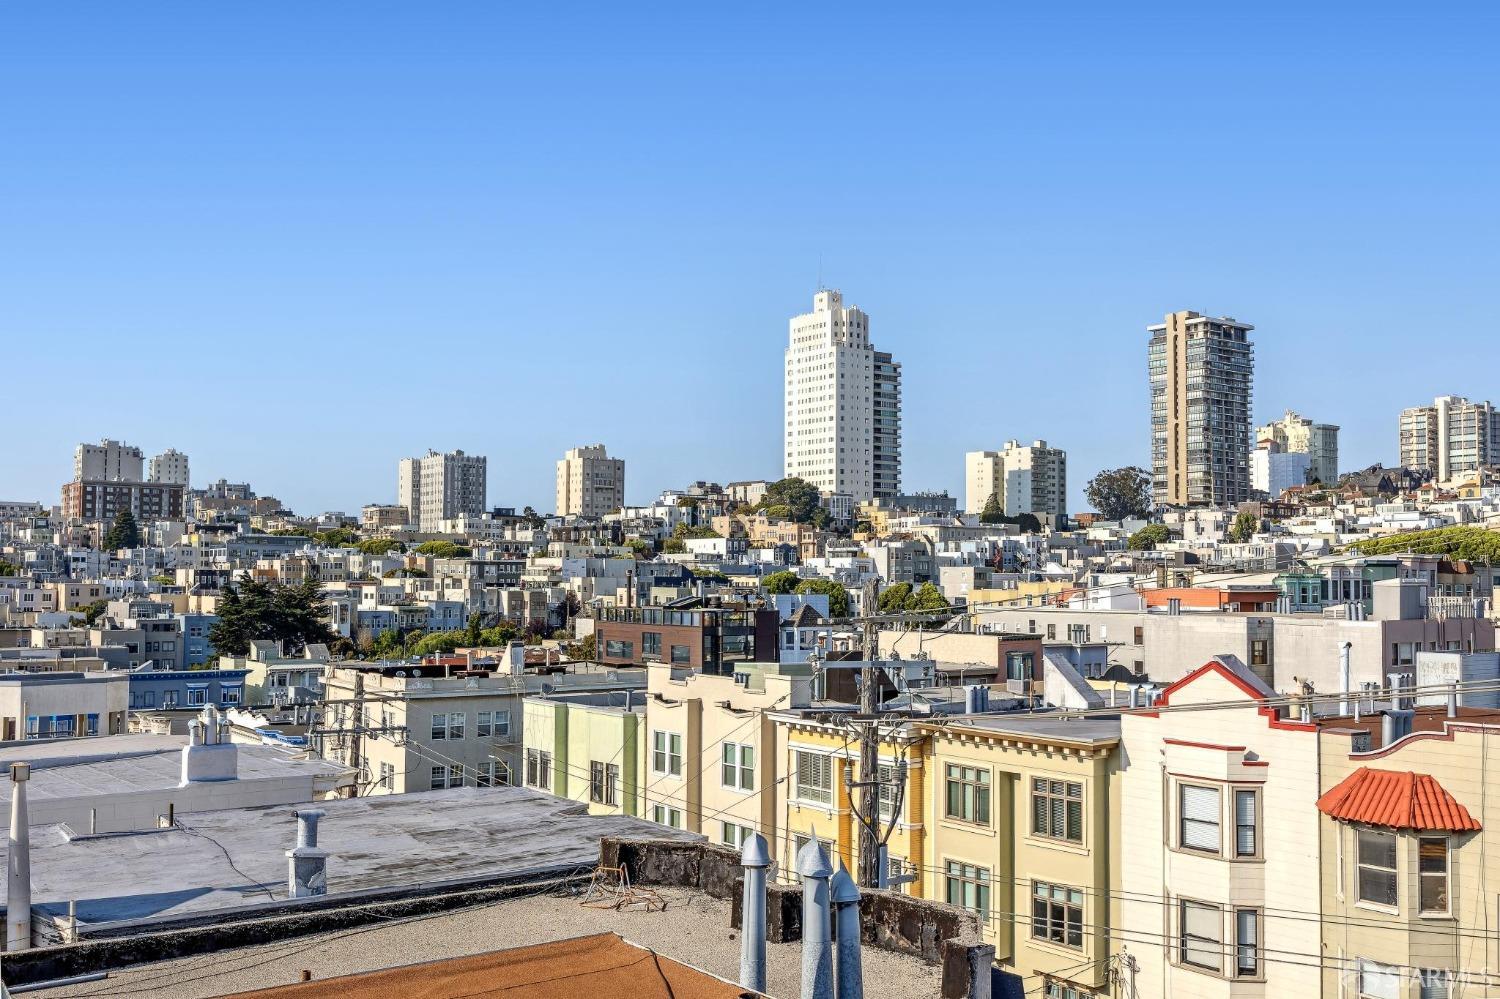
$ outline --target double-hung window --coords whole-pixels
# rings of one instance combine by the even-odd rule
[[[1038,836],[1074,842],[1083,842],[1082,804],[1083,792],[1082,783],[1032,778],[1032,833]]]
[[[653,734],[653,772],[664,775],[681,776],[682,768],[682,738],[681,734],[655,730]]]
[[[1083,892],[1078,889],[1035,881],[1032,884],[1032,937],[1079,949],[1083,944]]]
[[[722,745],[721,770],[721,778],[722,786],[752,792],[755,788],[755,750],[752,745],[727,742]]]
[[[987,920],[990,909],[990,871],[972,864],[949,860],[945,866],[946,901],[950,904],[959,906],[975,914],[982,922]]]
[[[1449,872],[1448,841],[1446,837],[1432,837],[1424,836],[1418,839],[1419,912],[1423,914],[1448,914],[1450,910],[1449,901]]]
[[[590,801],[596,803],[603,803],[605,798],[606,790],[605,764],[601,761],[590,761]]]
[[[799,800],[824,804],[832,804],[832,759],[828,755],[797,750],[795,754],[795,795]]]
[[[1403,991],[1400,971],[1397,967],[1363,959],[1359,959],[1356,964],[1357,992],[1358,999],[1401,999]]]
[[[1385,830],[1359,829],[1356,834],[1357,897],[1359,901],[1389,907],[1397,907],[1399,899],[1397,872],[1397,841],[1395,832]]]
[[[1178,797],[1179,813],[1179,846],[1184,849],[1194,850],[1217,854],[1221,851],[1220,825],[1221,821],[1221,798],[1219,788],[1198,785],[1180,784]]]
[[[448,717],[446,713],[435,713],[432,715],[430,736],[433,741],[439,741],[446,740],[448,727]]]
[[[951,819],[988,826],[990,820],[990,773],[988,769],[948,764],[946,770],[945,816]]]
[[[466,712],[453,712],[448,714],[448,740],[461,740],[465,738],[466,718]]]
[[[1250,858],[1258,855],[1258,791],[1251,789],[1236,789],[1233,793],[1235,828],[1234,853],[1235,857]]]
[[[1223,940],[1223,914],[1219,906],[1190,900],[1179,900],[1179,954],[1181,963],[1217,972],[1222,972]]]
[[[1260,927],[1260,911],[1252,908],[1235,909],[1235,977],[1255,978],[1261,975]]]
[[[476,713],[476,722],[475,733],[477,738],[488,738],[491,734],[492,720],[492,712],[488,711],[480,711]]]

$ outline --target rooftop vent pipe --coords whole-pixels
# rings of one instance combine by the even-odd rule
[[[6,929],[6,951],[24,950],[31,948],[31,891],[29,841],[29,819],[26,790],[29,777],[29,763],[17,762],[10,765],[10,778],[12,782],[12,803],[7,860]]]
[[[766,989],[767,879],[770,862],[767,840],[758,833],[750,836],[742,846],[741,863],[743,870],[742,939],[742,951],[739,984],[749,991],[764,993]]]
[[[815,834],[798,854],[796,860],[796,872],[802,876],[803,900],[802,925],[802,999],[833,999],[832,952],[830,917],[830,880],[834,871],[822,846]]]
[[[860,890],[840,860],[830,884],[832,902],[835,912],[837,999],[863,999],[861,940]]]
[[[297,843],[293,849],[285,851],[289,861],[288,878],[288,895],[293,898],[327,895],[327,881],[326,870],[328,851],[318,848],[317,833],[318,821],[327,813],[320,809],[298,809],[291,813],[298,821]]]

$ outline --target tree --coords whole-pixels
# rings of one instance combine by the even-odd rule
[[[1003,509],[998,500],[998,495],[992,492],[987,499],[979,516],[980,524],[994,524],[1002,522],[1005,516]]]
[[[820,493],[814,485],[798,477],[786,477],[768,486],[760,502],[760,507],[771,517],[771,508],[786,507],[785,518],[798,523],[814,523],[816,511],[820,510]]]
[[[1254,515],[1248,512],[1241,512],[1236,517],[1228,533],[1228,537],[1231,542],[1238,543],[1248,542],[1259,529],[1259,521]]]
[[[762,585],[768,593],[775,595],[788,594],[795,591],[801,580],[794,572],[784,570],[771,573],[762,579]]]
[[[274,584],[255,580],[245,574],[237,585],[227,586],[218,606],[219,621],[210,628],[208,637],[217,655],[246,655],[253,640],[272,640],[294,653],[313,643],[330,643],[335,637],[325,622],[329,612],[318,581],[311,578],[297,584]]]
[[[327,531],[314,533],[311,537],[316,543],[328,547],[356,547],[361,540],[358,532],[348,528],[331,528]]]
[[[1170,530],[1163,524],[1153,523],[1147,525],[1128,538],[1128,548],[1133,551],[1150,551],[1171,538]]]
[[[83,611],[83,621],[88,626],[93,626],[104,613],[107,609],[107,601],[101,599],[84,606],[81,610]]]
[[[905,609],[907,601],[912,593],[912,584],[907,582],[899,582],[889,586],[881,592],[877,602],[878,613],[887,614],[897,613]]]
[[[384,556],[393,552],[400,553],[405,553],[405,545],[398,541],[386,538],[371,538],[357,542],[354,547],[363,554],[374,556]]]
[[[833,618],[847,617],[849,613],[849,596],[847,590],[836,581],[825,579],[810,579],[801,581],[793,592],[800,594],[826,594],[829,598],[829,615]]]
[[[675,537],[667,538],[662,544],[661,549],[662,554],[681,554],[686,552],[686,545],[682,539]]]
[[[679,539],[696,539],[717,538],[722,537],[710,527],[691,526],[684,522],[680,522],[673,531],[673,537]]]
[[[117,514],[110,529],[105,534],[102,544],[103,549],[109,551],[117,551],[121,549],[131,549],[139,547],[141,542],[140,532],[136,521],[129,508],[122,508]]]
[[[403,566],[387,570],[382,574],[383,578],[427,578],[431,575],[424,569],[413,567],[407,567]]]
[[[546,527],[546,521],[532,506],[528,505],[523,508],[521,516],[522,522],[528,527],[532,529],[540,529]]]
[[[481,635],[481,640],[478,644],[483,647],[500,647],[507,646],[517,636],[517,628],[511,622],[503,622],[495,627],[484,629]]]
[[[905,609],[909,611],[940,612],[949,609],[949,602],[938,587],[930,582],[925,582],[910,595],[905,602]]]
[[[159,585],[166,586],[175,585],[175,580],[172,576],[164,574],[157,574],[150,577],[150,581]]]
[[[578,642],[566,644],[563,650],[571,660],[583,662],[596,660],[597,642],[595,634],[590,633]]]
[[[450,540],[434,540],[420,544],[413,550],[416,554],[425,555],[441,558],[468,558],[473,554],[471,549]]]
[[[631,549],[634,558],[641,561],[650,559],[654,551],[654,544],[646,539],[638,538],[626,539],[625,546]]]
[[[0,577],[11,576],[15,576],[19,574],[19,567],[13,563],[0,558]]]
[[[1086,486],[1086,498],[1103,519],[1115,521],[1146,516],[1151,511],[1151,477],[1147,472],[1135,465],[1116,469],[1107,469],[1098,473]]]
[[[482,615],[476,611],[469,617],[465,631],[464,644],[469,647],[477,647],[481,644],[483,631],[482,626]]]

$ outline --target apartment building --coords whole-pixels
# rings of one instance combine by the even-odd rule
[[[1340,426],[1315,422],[1288,409],[1282,418],[1257,428],[1255,442],[1272,441],[1282,453],[1306,455],[1311,479],[1330,486],[1338,482],[1339,462],[1338,437]]]
[[[1250,455],[1250,473],[1252,490],[1273,500],[1279,498],[1286,489],[1303,486],[1309,483],[1316,473],[1312,472],[1312,461],[1309,453],[1288,451],[1273,440],[1262,438]]]
[[[973,515],[982,512],[991,496],[995,497],[1006,516],[1015,516],[1025,513],[1065,516],[1067,511],[1066,455],[1062,450],[1050,447],[1044,439],[1025,446],[1012,439],[999,451],[969,451],[965,457],[965,511]]]
[[[604,445],[596,444],[569,449],[556,465],[556,512],[558,516],[577,516],[589,518],[599,518],[620,510],[624,505],[625,481],[625,463],[622,459],[610,458]]]
[[[129,675],[126,671],[92,670],[80,672],[59,671],[33,673],[13,672],[0,674],[0,742],[43,739],[80,738],[120,734],[124,732],[129,700]]]
[[[1222,655],[1163,690],[1154,712],[1126,713],[1121,718],[1121,747],[1125,762],[1121,785],[1118,943],[1127,947],[1138,963],[1133,985],[1140,996],[1250,997],[1316,996],[1322,987],[1316,922],[1322,901],[1316,872],[1320,865],[1318,798],[1318,732],[1314,724],[1282,719],[1270,704],[1275,692],[1236,658]]]
[[[778,661],[780,617],[776,610],[711,607],[678,608],[666,607],[603,607],[595,615],[595,631],[598,662],[614,665],[640,665],[659,662],[721,675],[732,675],[736,663]]]
[[[143,470],[144,460],[141,448],[104,438],[99,444],[80,443],[75,450],[73,479],[77,481],[117,482],[121,481],[140,482],[144,480]]]
[[[1168,314],[1163,323],[1149,326],[1148,365],[1151,394],[1151,420],[1153,499],[1158,506],[1233,505],[1249,500],[1250,415],[1253,368],[1253,345],[1248,336],[1254,327],[1228,317],[1212,318],[1188,310]]]
[[[1500,465],[1500,412],[1489,402],[1474,402],[1459,396],[1437,397],[1432,405],[1408,408],[1401,412],[1399,422],[1399,461],[1403,467],[1427,471],[1440,481],[1471,475],[1482,468]]]
[[[73,480],[62,486],[62,516],[66,519],[92,521],[112,521],[121,510],[129,510],[138,523],[158,520],[182,520],[184,513],[184,487],[176,484],[118,480]]]
[[[871,342],[869,316],[856,306],[845,306],[841,291],[824,289],[815,293],[812,312],[792,317],[785,351],[784,476],[803,478],[824,492],[849,494],[858,503],[880,496],[890,499],[900,492],[900,367],[888,354],[875,352]]]
[[[646,682],[642,671],[579,667],[575,672],[543,675],[522,672],[514,648],[504,673],[444,664],[331,664],[325,672],[324,687],[328,711],[321,725],[310,734],[320,756],[360,770],[367,793],[397,793],[465,786],[484,787],[519,783],[522,751],[523,698],[542,693],[544,683],[552,692],[592,692],[640,689]]]
[[[401,459],[398,465],[398,506],[407,509],[410,520],[414,521],[421,532],[436,533],[442,520],[466,514],[477,517],[484,512],[487,499],[487,457],[466,454],[461,450],[445,453],[430,450],[424,457]]]
[[[523,768],[518,775],[522,784],[585,804],[590,814],[622,814],[640,817],[645,815],[644,792],[647,759],[646,704],[643,692],[624,690],[539,695],[523,699]]]
[[[168,450],[151,458],[147,478],[151,482],[178,485],[186,488],[190,485],[189,472],[189,460],[187,455],[174,449]]]
[[[800,709],[811,706],[812,678],[806,667],[780,667],[775,664],[748,664],[740,676],[722,676],[693,672],[663,664],[649,666],[646,703],[647,757],[644,791],[645,816],[661,824],[702,834],[714,841],[738,847],[753,830],[772,839],[777,828],[778,766],[776,727],[772,711]]]
[[[975,913],[1001,967],[1044,995],[1096,999],[1112,996],[1109,957],[1120,949],[1115,928],[1120,927],[1113,891],[1121,872],[1120,805],[1122,761],[1119,719],[1063,718],[999,714],[958,718],[945,725],[918,725],[929,737],[923,770],[930,787],[922,863],[925,894]]]

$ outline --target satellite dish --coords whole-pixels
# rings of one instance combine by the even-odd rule
[[[399,678],[403,678],[406,676],[406,672],[403,670],[397,670],[394,675]]]

